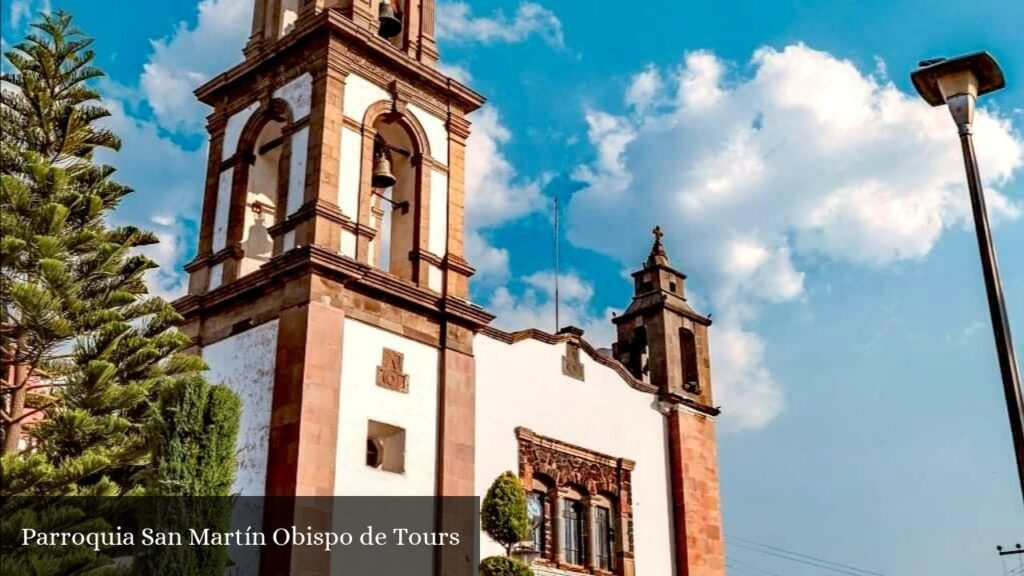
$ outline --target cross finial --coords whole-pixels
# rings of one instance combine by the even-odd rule
[[[665,255],[662,239],[664,234],[660,225],[656,225],[652,232],[655,238],[654,243],[652,247],[652,253],[660,255]]]

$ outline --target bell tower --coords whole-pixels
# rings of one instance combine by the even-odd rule
[[[470,126],[465,116],[483,105],[483,96],[438,71],[434,27],[435,0],[255,0],[252,33],[244,49],[245,60],[201,86],[195,95],[214,110],[208,118],[209,154],[197,255],[187,266],[189,293],[175,304],[186,320],[184,328],[211,369],[211,377],[234,388],[244,399],[237,488],[243,495],[318,496],[341,494],[426,495],[473,495],[475,404],[473,336],[494,318],[467,300],[472,267],[464,260],[465,148]],[[367,451],[395,445],[402,449],[381,456],[398,474],[369,466]],[[296,509],[291,524],[329,529],[329,516],[303,517]],[[268,573],[283,573],[295,568],[285,552]]]
[[[711,319],[695,311],[687,301],[685,289],[686,274],[672,267],[662,241],[663,233],[660,227],[655,227],[653,245],[642,269],[632,274],[634,281],[634,297],[625,312],[613,319],[617,330],[617,342],[613,344],[613,355],[638,379],[653,385],[658,389],[659,408],[666,417],[667,439],[670,461],[675,543],[675,563],[677,576],[725,576],[725,560],[718,477],[715,418],[720,413],[713,403],[708,335]]]

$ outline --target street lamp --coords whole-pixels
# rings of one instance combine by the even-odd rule
[[[972,126],[977,96],[1004,88],[1005,82],[1002,72],[994,58],[985,51],[949,59],[924,60],[911,75],[912,82],[923,99],[933,106],[947,105],[958,128],[965,165],[976,231],[1002,380],[1010,421],[1021,489],[1024,497],[1024,402],[1021,395],[1020,378],[1012,341],[998,268],[972,137]]]

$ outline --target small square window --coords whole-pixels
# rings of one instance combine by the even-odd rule
[[[370,420],[368,424],[368,431],[366,445],[366,464],[371,467],[394,473],[404,473],[405,447],[406,431],[400,427]]]

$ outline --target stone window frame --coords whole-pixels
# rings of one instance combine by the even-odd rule
[[[515,432],[518,443],[519,474],[524,487],[529,491],[544,487],[548,489],[547,503],[552,509],[550,514],[544,513],[547,524],[544,528],[548,545],[536,564],[575,573],[599,575],[628,575],[634,573],[632,499],[632,475],[635,465],[633,461],[604,454],[552,438],[539,435],[527,428],[517,427]],[[568,563],[564,557],[564,503],[569,500],[580,501],[584,504],[586,538],[582,564]],[[600,568],[596,550],[595,511],[598,506],[609,510],[613,531],[611,570]]]

